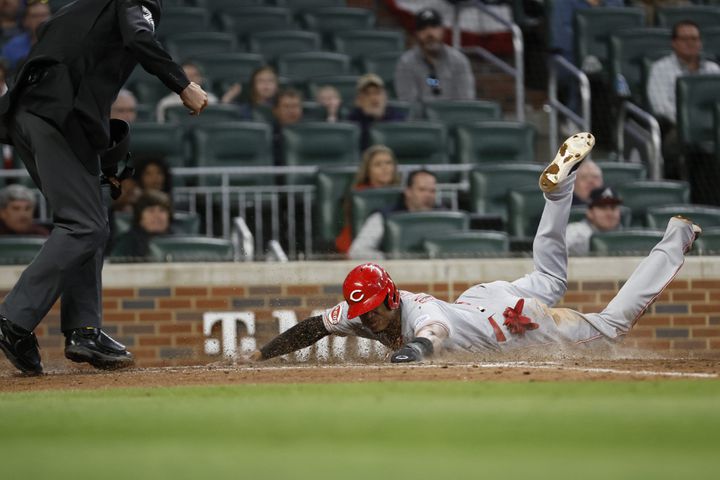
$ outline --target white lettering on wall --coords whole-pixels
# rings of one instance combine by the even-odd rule
[[[221,354],[229,358],[234,359],[241,355],[249,354],[257,348],[256,336],[256,323],[255,314],[249,310],[241,312],[206,312],[203,316],[203,332],[205,337],[204,350],[205,354],[214,356]],[[321,361],[328,361],[332,359],[345,360],[348,354],[347,337],[328,336],[317,342],[314,346],[314,357]],[[358,337],[354,355],[363,358],[378,356],[382,358],[385,353],[385,347],[379,342]],[[278,321],[278,334],[282,333],[296,325],[298,321],[295,312],[291,310],[276,310],[272,312],[272,317]],[[291,354],[296,361],[304,362],[309,360],[313,351],[313,345]],[[219,338],[213,337],[213,327],[219,323],[221,330]],[[238,338],[238,322],[244,325],[246,333]],[[313,316],[322,314],[324,310],[315,310],[310,314]],[[289,355],[282,357],[288,360]]]

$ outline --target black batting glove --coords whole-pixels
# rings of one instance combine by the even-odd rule
[[[391,363],[405,363],[422,361],[426,357],[431,356],[434,350],[432,342],[428,339],[423,337],[416,337],[391,355]]]

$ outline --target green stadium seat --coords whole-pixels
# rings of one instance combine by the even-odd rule
[[[302,104],[303,114],[302,118],[303,122],[325,122],[327,117],[327,111],[325,107],[319,103],[314,101],[303,101]]]
[[[507,229],[509,234],[513,237],[528,239],[534,237],[545,203],[543,194],[536,184],[533,186],[514,188],[509,191],[508,196],[508,220]]]
[[[340,30],[334,34],[332,43],[335,51],[349,55],[359,65],[363,57],[370,52],[387,52],[400,51],[405,48],[405,39],[404,32],[397,30]]]
[[[400,111],[404,113],[404,118],[409,119],[414,118],[414,113],[413,106],[410,102],[397,100],[389,99],[387,105],[391,106],[395,109]]]
[[[265,60],[261,55],[254,53],[217,53],[203,56],[196,61],[201,67],[204,75],[213,85],[214,89],[220,91],[219,86],[232,83],[249,81],[253,72],[265,64]]]
[[[188,109],[183,105],[172,106],[167,108],[165,112],[166,123],[182,124],[192,126],[201,124],[244,120],[242,113],[239,106],[230,104],[213,104],[207,106],[201,115],[190,115]]]
[[[197,236],[165,236],[154,238],[151,242],[151,256],[154,261],[161,262],[224,262],[233,260],[233,248],[230,240]]]
[[[602,8],[589,8],[578,10],[575,15],[575,46],[576,64],[581,65],[584,59],[589,56],[594,56],[606,67],[609,59],[608,47],[610,35],[624,28],[643,27],[645,22],[643,10],[639,8],[621,7],[604,7]]]
[[[342,7],[346,6],[346,0],[274,0],[275,4],[284,6],[290,9],[294,12],[300,12],[319,8],[332,7]]]
[[[676,215],[681,215],[691,219],[703,228],[720,227],[720,208],[712,206],[679,204],[681,205],[667,205],[647,208],[647,219],[646,223],[649,228],[665,229],[670,218]]]
[[[130,146],[130,150],[135,157],[160,157],[165,159],[171,167],[183,167],[190,166],[188,160],[190,156],[188,144],[185,140],[185,129],[176,125],[149,123],[144,123],[136,122],[131,125]]]
[[[138,103],[136,106],[137,122],[155,122],[156,120],[155,113],[156,115],[156,110],[155,105],[145,104]]]
[[[186,212],[174,211],[171,226],[173,233],[185,235],[196,235],[200,233],[200,218],[198,214],[194,212]],[[132,227],[133,214],[128,212],[114,212],[113,217],[113,228],[114,236],[116,237],[128,231]]]
[[[656,58],[668,54],[671,42],[671,34],[669,29],[661,28],[632,28],[613,33],[610,37],[610,59],[609,63],[611,79],[615,79],[619,74],[624,77],[630,89],[632,99],[639,105],[645,105],[647,76],[643,74],[643,58],[650,56]]]
[[[346,55],[332,52],[305,52],[281,55],[277,61],[278,73],[282,76],[288,77],[294,81],[306,81],[314,77],[332,75],[344,75],[350,73],[350,57]]]
[[[198,166],[205,167],[269,167],[273,165],[273,161],[271,149],[271,128],[267,124],[252,122],[227,122],[201,125],[194,128],[191,134]],[[231,178],[231,183],[235,185],[274,185],[274,179],[273,175],[244,175],[240,177]],[[219,183],[219,177],[203,176],[199,181],[203,185]]]
[[[369,215],[375,212],[398,205],[403,199],[403,189],[399,187],[388,187],[384,188],[376,188],[353,191],[351,193],[352,225],[353,236],[359,231]]]
[[[692,75],[678,78],[676,82],[677,104],[677,129],[680,142],[688,151],[715,152],[715,133],[714,129],[715,123],[714,114],[715,104],[720,101],[720,75]]]
[[[608,232],[601,232],[593,234],[590,241],[590,251],[597,255],[603,256],[620,255],[647,256],[654,247],[662,238],[664,232],[657,230],[646,230],[639,229],[635,230],[623,230]]]
[[[316,176],[316,189],[314,242],[316,250],[334,250],[334,243],[335,239],[345,225],[345,219],[344,202],[352,184],[355,174],[346,170],[332,169],[328,168],[319,170]]]
[[[331,35],[338,32],[367,29],[373,28],[375,23],[375,15],[372,10],[363,8],[345,7],[324,7],[302,12],[301,17],[304,25],[306,29],[320,32],[325,35]]]
[[[248,35],[260,32],[270,31],[293,30],[296,28],[293,20],[291,11],[286,8],[274,6],[240,7],[224,10],[219,16],[219,22],[223,31],[235,34],[242,38],[246,38]]]
[[[354,103],[357,91],[356,87],[357,85],[358,76],[350,75],[340,75],[336,76],[316,77],[309,81],[307,86],[309,91],[307,93],[309,98],[315,98],[317,91],[324,86],[334,86],[339,92],[344,106],[352,106]]]
[[[294,125],[283,128],[282,134],[284,149],[284,164],[288,166],[339,166],[356,165],[358,161],[358,154],[357,147],[359,140],[359,130],[356,125],[344,123],[308,122]],[[294,174],[286,176],[287,184],[313,184],[313,176],[305,174]]]
[[[159,79],[144,70],[142,67],[138,66],[130,76],[126,83],[125,87],[134,93],[139,104],[155,105],[161,99],[171,92]]]
[[[32,262],[35,257],[42,247],[46,239],[45,237],[33,236],[5,235],[7,236],[0,236],[0,265],[26,265]]]
[[[720,26],[716,27],[711,27],[703,28],[702,32],[703,52],[717,61],[720,61]]]
[[[535,159],[535,145],[536,131],[530,124],[511,121],[488,121],[458,126],[455,133],[456,143],[456,163],[465,164],[478,164],[492,162],[503,162],[533,163]]]
[[[469,217],[467,213],[458,211],[428,211],[424,212],[401,212],[388,215],[385,219],[384,235],[382,249],[389,257],[400,257],[406,254],[419,253],[423,252],[423,242],[434,236],[444,236],[450,233],[468,230],[469,224]]]
[[[448,128],[452,129],[462,124],[469,124],[481,121],[501,120],[502,116],[501,106],[498,102],[478,100],[461,101],[443,100],[439,100],[428,103],[424,105],[425,116],[431,121],[440,122],[444,123]]]
[[[509,251],[509,239],[507,234],[503,232],[491,231],[465,231],[467,232],[451,233],[443,236],[425,240],[423,243],[423,248],[430,258],[470,258],[486,256],[501,256],[506,255]]]
[[[212,12],[221,12],[239,7],[246,7],[263,6],[269,3],[265,0],[201,0],[200,4]],[[167,0],[164,0],[164,4],[167,4]]]
[[[201,59],[204,55],[216,53],[223,53],[232,52],[236,50],[238,46],[236,37],[232,34],[220,32],[194,32],[190,33],[174,34],[167,37],[165,42],[168,52],[179,62],[195,58]]]
[[[720,228],[703,228],[703,232],[700,238],[696,240],[694,248],[700,251],[704,255],[720,255]]]
[[[658,7],[656,10],[656,23],[660,26],[671,28],[676,23],[682,20],[690,20],[697,24],[702,32],[705,27],[715,27],[720,25],[720,8],[717,6],[704,6],[698,5],[692,6],[689,5],[685,6],[674,6]]]
[[[210,12],[204,8],[196,7],[170,7],[163,9],[162,18],[158,30],[158,36],[163,39],[178,34],[197,32],[206,32],[212,30],[210,22]]]
[[[687,182],[679,181],[640,181],[623,184],[617,187],[617,191],[623,200],[624,205],[628,207],[632,210],[632,226],[644,226],[648,209],[655,206],[675,204],[688,204],[690,195],[689,186]]]
[[[393,83],[397,61],[404,52],[403,50],[389,52],[371,53],[366,54],[361,61],[362,69],[363,73],[374,73],[381,77],[390,91],[394,91]]]
[[[380,144],[385,145],[392,149],[398,162],[402,164],[448,164],[447,149],[447,133],[443,124],[435,122],[388,122],[386,123],[377,123],[372,127],[370,132],[371,144]]]
[[[645,165],[637,163],[613,162],[596,162],[602,171],[604,184],[609,186],[616,187],[625,183],[646,180],[647,176],[647,170]]]
[[[471,212],[476,213],[487,214],[500,216],[503,221],[507,221],[508,192],[519,187],[537,187],[539,177],[543,170],[543,166],[536,164],[501,164],[499,165],[487,165],[479,166],[470,172],[470,197]]]
[[[275,31],[259,32],[251,34],[248,38],[248,44],[251,51],[262,55],[268,61],[273,62],[281,55],[293,53],[316,51],[320,50],[321,46],[321,39],[319,33],[300,30],[285,30],[283,31]]]

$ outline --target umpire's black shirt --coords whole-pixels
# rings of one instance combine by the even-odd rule
[[[190,83],[182,70],[170,57],[156,39],[155,30],[159,25],[163,0],[78,0],[62,8],[40,27],[36,44],[32,49],[9,92],[0,99],[0,142],[11,143],[8,130],[14,110],[19,106],[51,123],[61,130],[78,157],[92,174],[99,173],[97,155],[107,149],[109,140],[109,118],[111,106],[120,90],[138,63],[147,71],[156,76],[172,91],[179,93]]]

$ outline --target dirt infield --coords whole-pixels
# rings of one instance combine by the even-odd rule
[[[201,366],[162,367],[111,372],[96,371],[90,367],[68,366],[50,369],[42,377],[25,377],[15,373],[8,364],[0,365],[0,392],[11,392],[74,389],[100,389],[130,387],[164,387],[188,385],[229,385],[263,383],[316,383],[390,381],[497,381],[506,382],[561,381],[595,381],[608,380],[641,381],[664,379],[720,379],[720,358],[622,358],[613,360],[573,359],[530,361],[503,360],[467,362],[431,362],[411,365],[369,364],[292,364],[279,361],[249,365],[230,365],[214,364]]]

